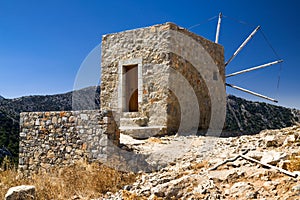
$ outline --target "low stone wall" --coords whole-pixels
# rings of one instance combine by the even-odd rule
[[[20,139],[19,162],[19,170],[24,173],[28,174],[33,172],[46,171],[54,166],[58,167],[65,166],[72,164],[78,160],[86,159],[89,161],[97,160],[106,161],[108,153],[113,146],[119,144],[119,133],[111,111],[87,110],[88,111],[72,111],[50,112],[31,112],[21,113],[20,118]]]

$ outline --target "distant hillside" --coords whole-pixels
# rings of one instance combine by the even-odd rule
[[[262,130],[267,129],[277,129],[290,126],[294,124],[300,120],[300,112],[299,110],[282,107],[269,104],[261,102],[254,102],[239,98],[232,95],[228,95],[227,100],[227,112],[225,130],[227,132],[240,132],[246,134],[254,134],[258,133]]]
[[[11,152],[13,154],[14,158],[17,158],[18,156],[18,143],[19,139],[18,135],[19,129],[19,122],[9,117],[4,113],[3,114],[0,110],[0,149],[4,146],[8,148]],[[1,163],[2,159],[0,156],[0,165]]]
[[[96,87],[89,87],[77,91],[54,95],[36,96],[28,96],[12,99],[6,99],[0,96],[0,149],[4,144],[16,157],[18,152],[19,120],[19,112],[44,111],[81,110],[96,109],[100,109],[100,86]],[[264,103],[248,101],[244,99],[229,95],[227,98],[227,109],[226,124],[224,130],[231,135],[248,134],[255,134],[265,129],[276,129],[290,126],[298,121],[300,117],[300,112],[296,110],[268,104]]]
[[[91,109],[91,98],[94,104],[94,109],[99,108],[100,94],[100,87],[90,87],[75,91],[62,94],[50,95],[39,95],[20,97],[21,98],[8,99],[0,98],[0,112],[4,113],[10,118],[15,121],[19,121],[19,113],[22,112],[49,111],[57,111],[66,110],[64,111],[72,110],[72,108],[76,107],[83,110],[86,109]],[[74,99],[74,105],[72,105],[73,101],[72,100],[72,96],[78,100]]]

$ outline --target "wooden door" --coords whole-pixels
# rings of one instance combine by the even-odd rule
[[[126,85],[126,90],[125,88],[126,94],[126,107],[129,108],[125,110],[128,110],[130,112],[138,112],[138,66],[136,65],[130,65],[132,66],[127,66],[125,67]]]

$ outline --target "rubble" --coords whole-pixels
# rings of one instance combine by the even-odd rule
[[[292,127],[279,130],[266,130],[256,135],[247,135],[238,137],[220,138],[214,138],[202,136],[169,136],[158,138],[152,138],[138,142],[130,146],[134,151],[140,154],[152,155],[147,162],[154,162],[168,163],[167,166],[161,168],[160,170],[148,173],[141,171],[135,183],[114,194],[110,194],[107,199],[134,199],[133,197],[140,199],[209,199],[300,199],[299,170],[291,171],[291,159],[296,158],[300,155],[299,144],[300,126]],[[266,137],[268,142],[272,141],[272,145],[266,145]],[[127,141],[133,142],[127,138]]]

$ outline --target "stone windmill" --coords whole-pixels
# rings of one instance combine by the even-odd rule
[[[259,26],[253,31],[233,54],[228,61],[224,61],[224,47],[218,44],[222,15],[220,13],[217,28],[215,42],[209,40],[175,24],[169,23],[104,35],[102,39],[102,56],[101,95],[100,99],[101,109],[114,110],[118,113],[117,121],[121,133],[128,134],[136,138],[142,138],[173,133],[183,132],[187,129],[200,130],[208,130],[212,126],[219,130],[223,127],[225,116],[226,99],[225,86],[229,87],[275,102],[275,99],[226,82],[227,78],[271,66],[282,62],[282,59],[226,75],[224,70],[246,45],[261,27]],[[221,109],[213,110],[216,104],[222,104]],[[223,115],[223,120],[215,120],[219,115]],[[222,85],[214,85],[217,81]],[[181,74],[175,78],[174,74]],[[222,93],[224,96],[216,97]],[[187,82],[187,87],[182,86]],[[181,76],[185,80],[180,80]],[[193,92],[188,93],[189,89]]]

